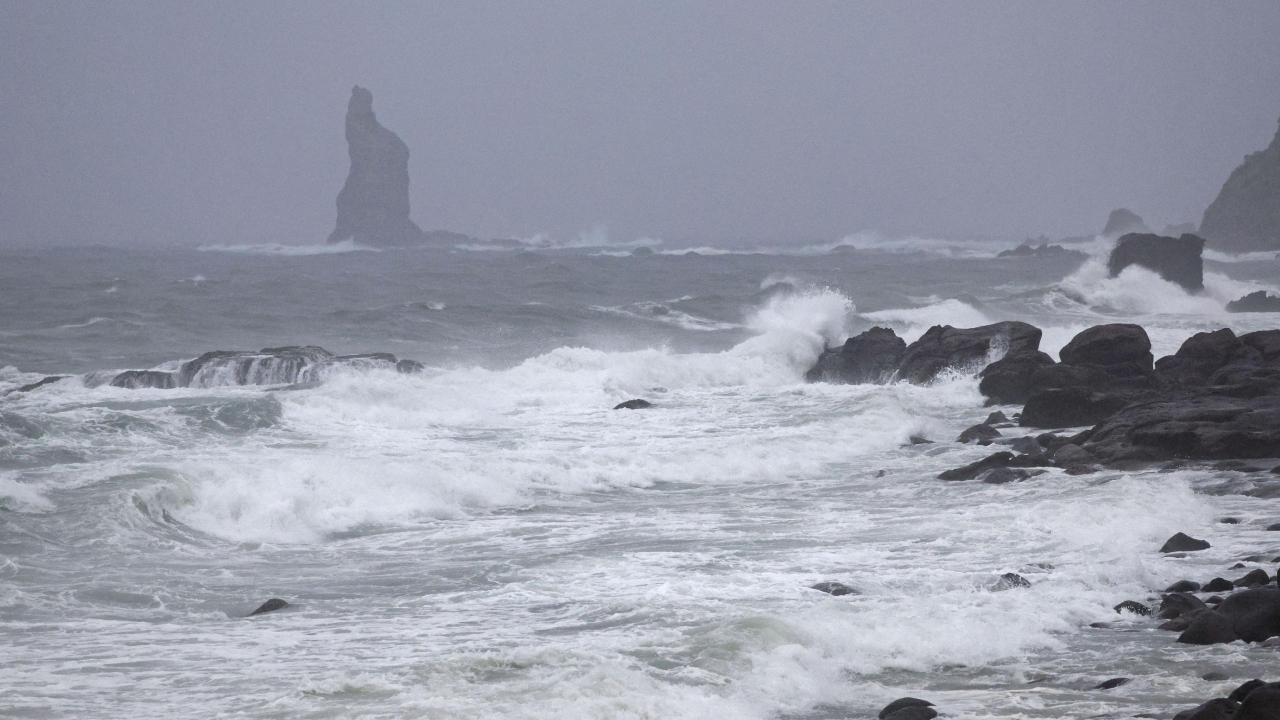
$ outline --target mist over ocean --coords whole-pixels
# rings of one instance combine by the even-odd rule
[[[877,324],[913,340],[935,323],[967,327],[1009,318],[1040,326],[1050,355],[1087,325],[1140,321],[1160,357],[1203,328],[1264,328],[1270,314],[1225,314],[1224,301],[1273,285],[1280,263],[1271,255],[1209,255],[1204,294],[1192,295],[1139,267],[1109,279],[1100,242],[1089,257],[993,258],[1001,244],[914,240],[869,249],[780,247],[744,251],[617,247],[431,250],[324,246],[214,246],[197,250],[49,249],[0,252],[0,634],[5,639],[0,705],[11,717],[512,718],[864,718],[900,695],[926,696],[956,717],[1163,717],[1274,668],[1275,648],[1234,645],[1188,650],[1111,606],[1273,545],[1261,526],[1280,518],[1275,482],[1235,470],[1051,473],[1014,485],[939,482],[937,472],[983,457],[990,449],[949,442],[985,414],[975,377],[955,372],[926,386],[806,384],[802,377],[824,347]],[[207,350],[314,344],[336,353],[389,352],[424,363],[422,373],[341,367],[306,385],[122,389],[106,383],[120,369],[170,368]],[[1171,533],[1193,527],[1213,549],[1177,560],[1152,552]],[[824,580],[851,584],[861,594],[833,598],[808,587]],[[996,593],[991,586],[1008,571],[1024,576],[1032,587]],[[290,608],[259,617],[244,617],[267,597],[287,598]],[[29,392],[10,392],[54,373],[72,376]],[[631,397],[654,402],[651,411],[612,411]],[[1133,681],[1105,694],[1091,688],[1121,674]],[[1201,680],[1212,669],[1233,680]]]

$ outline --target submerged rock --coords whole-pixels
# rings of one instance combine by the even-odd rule
[[[911,697],[903,697],[892,702],[887,705],[881,710],[877,716],[879,720],[886,720],[895,714],[905,710],[918,709],[933,713],[932,715],[927,715],[928,718],[936,717],[937,712],[930,709],[935,705],[933,703],[922,699]],[[899,717],[893,720],[901,720]],[[919,717],[927,717],[923,715]]]
[[[851,587],[842,583],[833,581],[823,581],[811,586],[809,588],[834,596],[854,595],[859,594],[858,591]]]
[[[627,409],[632,410],[644,409],[653,407],[652,403],[643,399],[631,399],[620,403],[613,407],[613,410]]]
[[[289,603],[282,599],[278,598],[271,598],[265,602],[248,615],[254,616],[279,610],[289,606]]]
[[[1154,271],[1166,280],[1177,284],[1189,291],[1199,291],[1203,289],[1203,267],[1202,254],[1205,240],[1197,235],[1185,234],[1177,238],[1161,236],[1152,234],[1132,233],[1120,237],[1109,257],[1108,269],[1111,276],[1115,277],[1132,264]]]
[[[337,197],[337,222],[327,241],[333,243],[349,240],[375,246],[400,246],[422,243],[427,236],[410,218],[408,158],[410,149],[397,135],[380,124],[374,114],[372,92],[356,85],[352,90],[345,122],[345,132],[350,158],[350,169],[344,185]]]
[[[1019,588],[1024,588],[1031,587],[1031,583],[1019,574],[1010,572],[1011,573],[1005,573],[989,588],[993,591],[1004,591]]]
[[[133,389],[149,388],[170,389],[177,387],[177,380],[174,373],[150,370],[132,370],[120,373],[113,378],[109,384],[114,387]]]
[[[1111,689],[1127,684],[1132,679],[1124,677],[1118,677],[1109,679],[1097,684],[1093,689],[1098,689],[1102,690]]]
[[[250,385],[294,385],[320,382],[333,368],[342,367],[367,370],[384,369],[407,373],[422,371],[423,366],[415,360],[399,360],[391,353],[370,353],[354,355],[336,356],[323,348],[315,346],[286,346],[267,348],[257,351],[210,351],[181,364],[176,372],[149,370],[130,370],[116,375],[109,383],[114,386],[129,388],[163,388],[190,387],[205,388]]]
[[[15,393],[22,393],[29,392],[42,387],[52,384],[69,377],[65,375],[57,375],[53,376],[47,376],[38,381],[23,385],[11,391]]]
[[[1179,532],[1169,538],[1160,549],[1159,552],[1166,553],[1196,551],[1207,549],[1212,546],[1206,541],[1189,536],[1181,532]]]
[[[1267,250],[1280,248],[1280,128],[1269,146],[1262,151],[1251,153],[1230,175],[1215,198],[1205,211],[1200,226],[1200,232],[1217,248],[1235,252]]]

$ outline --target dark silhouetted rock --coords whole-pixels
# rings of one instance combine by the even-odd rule
[[[1141,371],[1151,372],[1153,361],[1150,340],[1146,332],[1141,326],[1133,324],[1105,324],[1091,327],[1079,333],[1061,349],[1059,354],[1061,363],[1078,366],[1091,366],[1103,368],[1124,368],[1133,367]]]
[[[1177,642],[1188,644],[1207,645],[1232,642],[1238,639],[1234,630],[1230,619],[1216,611],[1206,609],[1195,611],[1188,616],[1189,623],[1187,629],[1178,637]]]
[[[1033,380],[1037,372],[1054,364],[1052,358],[1045,353],[1037,350],[1028,352],[1011,353],[985,367],[980,375],[981,379],[979,387],[980,392],[995,404],[1004,404],[1025,403],[1034,386]]]
[[[1227,700],[1234,703],[1240,703],[1254,691],[1268,684],[1259,679],[1252,679],[1242,684],[1236,688],[1228,695]]]
[[[1238,313],[1259,312],[1280,312],[1280,296],[1271,295],[1262,289],[1245,295],[1238,299],[1227,303],[1226,308],[1228,312]]]
[[[254,616],[279,610],[289,606],[289,603],[282,599],[278,598],[271,598],[249,614]]]
[[[1280,130],[1276,135],[1266,149],[1246,156],[1242,164],[1233,171],[1214,200],[1205,211],[1200,227],[1201,234],[1210,240],[1214,248],[1236,252],[1280,249]]]
[[[1024,588],[1031,587],[1031,583],[1019,574],[1015,573],[1005,573],[989,588],[993,591],[1004,591],[1019,588]]]
[[[1201,584],[1194,581],[1184,579],[1176,582],[1166,588],[1164,592],[1168,593],[1189,592],[1195,592],[1201,590]]]
[[[1030,242],[1024,242],[1015,248],[1002,251],[996,255],[1001,258],[1024,258],[1033,257],[1037,258],[1052,257],[1069,257],[1073,256],[1082,257],[1086,255],[1079,251],[1066,248],[1061,245],[1045,243],[1034,244]]]
[[[1280,634],[1280,589],[1273,587],[1264,587],[1239,591],[1225,598],[1216,611],[1231,620],[1233,629],[1237,636],[1248,642],[1260,642]]]
[[[629,399],[614,406],[614,410],[626,409],[631,410],[644,409],[652,407],[652,403],[643,399]]]
[[[1141,616],[1148,616],[1152,613],[1151,608],[1144,604],[1133,600],[1125,600],[1118,604],[1113,608],[1116,613],[1129,612]]]
[[[1215,577],[1200,588],[1204,592],[1226,592],[1234,589],[1234,584],[1229,580],[1219,577]]]
[[[1266,458],[1280,456],[1280,397],[1268,394],[1251,397],[1234,397],[1229,394],[1186,394],[1131,404],[1110,415],[1089,432],[1082,446],[1105,463],[1183,459]],[[1247,396],[1257,392],[1274,392],[1265,386],[1245,387]]]
[[[421,362],[410,359],[401,359],[395,362],[395,368],[397,372],[404,374],[416,374],[425,370],[425,366]]]
[[[969,443],[987,441],[1001,436],[1001,433],[996,429],[984,423],[968,427],[957,437],[957,442],[964,443]]]
[[[983,422],[983,424],[994,426],[1005,424],[1011,424],[1011,422],[1007,416],[1001,411],[994,411],[989,414],[987,418]]]
[[[1106,680],[1094,686],[1094,689],[1106,690],[1121,686],[1130,682],[1130,678],[1118,677]]]
[[[955,481],[975,479],[979,474],[994,468],[1007,467],[1014,457],[1013,453],[1005,452],[997,452],[973,463],[957,468],[945,471],[938,475],[938,479]]]
[[[1013,482],[1019,482],[1032,477],[1033,473],[1027,470],[1018,468],[996,467],[985,471],[979,474],[975,479],[986,484],[1005,484]]]
[[[410,150],[395,133],[382,126],[376,119],[371,92],[356,85],[352,91],[347,113],[345,133],[349,151],[350,169],[344,185],[337,197],[337,223],[327,242],[334,243],[350,240],[374,246],[400,246],[417,244],[426,240],[426,235],[410,218],[408,158]]]
[[[1248,588],[1265,586],[1271,582],[1271,578],[1265,570],[1259,569],[1254,569],[1242,577],[1233,581],[1234,586]]]
[[[885,720],[891,715],[899,711],[910,708],[929,708],[933,706],[932,702],[912,697],[905,697],[894,701],[885,706],[879,713],[877,717],[881,720]]]
[[[911,707],[906,707],[884,716],[884,720],[932,720],[938,716],[938,712],[931,707],[919,706],[913,706]]]
[[[1133,233],[1149,233],[1150,229],[1139,215],[1126,208],[1118,208],[1111,212],[1102,232],[1103,236],[1110,238],[1117,238],[1122,235]]]
[[[1164,279],[1179,285],[1190,292],[1203,290],[1203,263],[1202,256],[1205,240],[1197,235],[1185,234],[1177,238],[1148,234],[1132,233],[1120,237],[1108,260],[1108,270],[1112,277],[1118,276],[1126,267],[1136,265],[1152,270]]]
[[[1269,683],[1259,687],[1255,688],[1244,696],[1235,716],[1235,720],[1280,720],[1280,683]]]
[[[833,581],[823,581],[811,586],[809,588],[834,596],[838,596],[858,594],[858,591],[851,587],[842,583]]]
[[[1086,388],[1073,387],[1041,390],[1033,392],[1026,402],[1020,421],[1021,426],[1040,428],[1062,428],[1093,425],[1107,419],[1131,403],[1126,395],[1092,391]]]
[[[1188,593],[1170,593],[1162,596],[1161,603],[1157,616],[1162,619],[1175,619],[1199,610],[1206,609],[1205,603],[1195,596]]]
[[[1193,551],[1197,551],[1210,548],[1212,546],[1206,541],[1191,537],[1181,532],[1178,532],[1167,540],[1165,544],[1160,548],[1160,553],[1167,553]]]
[[[177,387],[177,382],[174,373],[151,370],[132,370],[119,373],[110,382],[110,386],[132,389],[153,388],[162,389],[171,389]]]
[[[997,358],[1010,354],[1032,353],[1037,351],[1042,333],[1038,328],[1022,322],[1008,321],[969,329],[959,329],[949,326],[933,326],[916,341],[907,347],[901,359],[897,375],[899,379],[919,384],[930,382],[940,373],[949,369],[978,372],[990,362],[993,356]]]
[[[1235,720],[1234,712],[1236,705],[1223,698],[1215,698],[1193,709],[1181,712],[1174,716],[1172,720]]]
[[[1063,468],[1078,468],[1093,465],[1097,459],[1079,446],[1072,443],[1068,443],[1057,448],[1051,456],[1052,462],[1056,465]]]
[[[883,383],[892,378],[907,347],[905,341],[898,337],[892,329],[875,327],[849,339],[839,348],[826,350],[815,365],[806,375],[806,380],[855,384],[874,383]]]
[[[69,377],[65,375],[58,375],[54,376],[47,376],[36,382],[22,385],[11,392],[22,393],[29,392],[42,387],[52,384]]]

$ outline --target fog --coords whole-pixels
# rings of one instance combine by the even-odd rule
[[[1129,206],[1155,226],[1197,220],[1240,158],[1271,140],[1280,112],[1280,2],[912,3],[637,2],[396,4],[278,3],[0,3],[0,245],[81,244],[319,243],[333,227],[334,199],[348,168],[342,121],[352,84],[371,88],[378,117],[410,146],[413,217],[425,229],[444,228],[486,237],[570,235],[603,229],[617,242],[644,236],[675,242],[804,242],[863,231],[955,237],[1081,234],[1098,230],[1112,207]]]

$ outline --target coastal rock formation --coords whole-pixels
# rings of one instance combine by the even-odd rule
[[[343,187],[337,197],[337,222],[327,242],[334,243],[350,240],[374,246],[399,246],[419,243],[427,239],[425,234],[410,218],[408,159],[410,149],[395,133],[382,126],[377,120],[372,107],[373,98],[370,90],[357,86],[352,91],[345,122],[345,133],[349,148],[350,169]]]
[[[1150,233],[1150,230],[1142,218],[1132,211],[1126,208],[1118,208],[1111,212],[1102,232],[1103,237],[1116,238],[1129,233]]]
[[[1029,241],[1021,244],[1015,248],[1002,251],[997,254],[998,258],[1045,257],[1084,257],[1086,253],[1066,248],[1062,245],[1043,242],[1036,245]]]
[[[809,382],[820,381],[854,384],[887,382],[893,375],[907,348],[905,341],[898,337],[893,330],[881,327],[875,327],[849,339],[838,349],[825,352],[814,367],[805,375]]]
[[[896,378],[919,384],[927,383],[945,370],[951,369],[963,372],[968,369],[978,371],[992,360],[1011,354],[1033,353],[1038,350],[1042,333],[1038,328],[1023,322],[1007,321],[968,329],[960,329],[949,326],[933,326],[905,350],[899,364]]]
[[[1258,312],[1280,312],[1280,296],[1271,295],[1265,291],[1260,290],[1249,294],[1230,302],[1226,306],[1227,311],[1235,313]]]
[[[1177,284],[1189,291],[1203,290],[1203,264],[1202,255],[1205,239],[1188,233],[1176,238],[1150,234],[1130,233],[1119,238],[1108,259],[1108,272],[1113,278],[1131,265],[1138,265],[1157,272],[1164,279]]]
[[[145,388],[168,389],[183,387],[202,388],[251,385],[277,385],[320,382],[329,371],[339,367],[362,369],[393,369],[406,375],[423,370],[422,363],[409,359],[400,360],[390,353],[375,353],[338,356],[318,346],[287,346],[262,349],[258,351],[210,351],[181,364],[176,371],[146,370],[128,370],[115,375],[109,382],[111,386],[133,389]]]
[[[1200,233],[1210,241],[1215,248],[1237,252],[1254,251],[1280,248],[1280,128],[1267,149],[1247,155],[1242,164],[1233,171],[1214,200],[1205,211],[1200,226]]]

